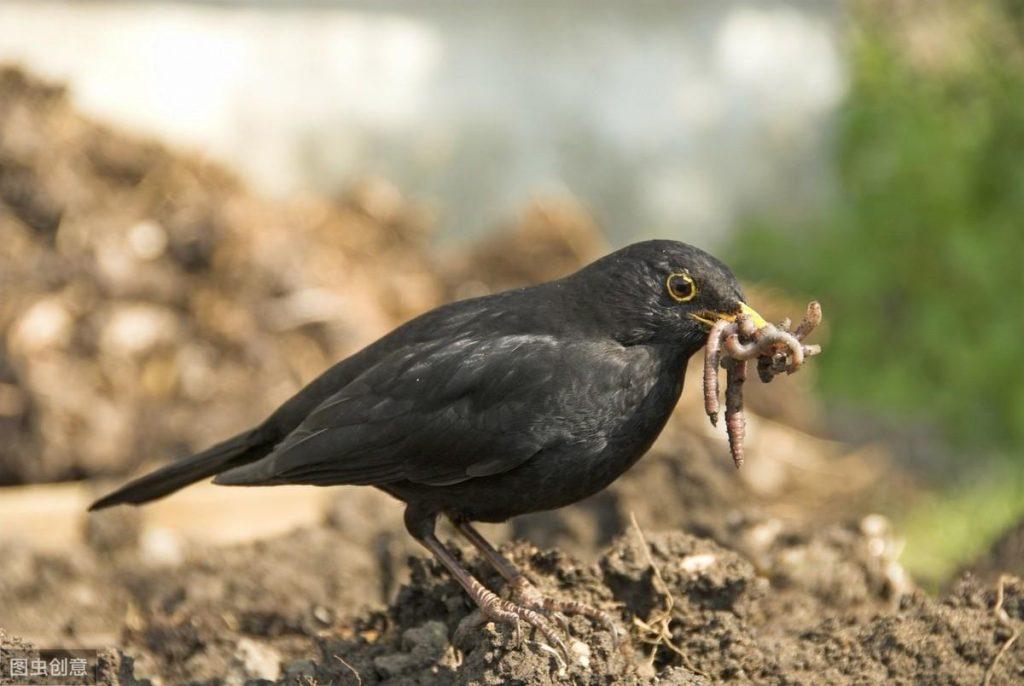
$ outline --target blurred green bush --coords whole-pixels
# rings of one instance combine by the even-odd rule
[[[973,3],[903,3],[874,1],[853,6],[849,39],[850,89],[835,129],[835,191],[823,211],[797,226],[770,221],[749,222],[737,235],[730,256],[741,273],[823,301],[832,329],[826,353],[820,359],[821,384],[826,396],[851,401],[887,417],[904,417],[938,426],[953,443],[1024,457],[1024,376],[1019,358],[1024,340],[1024,1]]]

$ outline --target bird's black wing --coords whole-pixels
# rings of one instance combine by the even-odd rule
[[[398,348],[317,407],[267,457],[255,463],[221,474],[216,483],[243,485],[282,483],[333,484],[382,484],[403,480],[439,486],[510,470],[542,450],[562,442],[580,439],[568,433],[564,408],[584,406],[600,400],[586,397],[591,390],[580,374],[611,380],[623,378],[623,364],[605,355],[543,335],[508,335],[411,344]],[[573,421],[574,432],[579,433],[580,421]]]

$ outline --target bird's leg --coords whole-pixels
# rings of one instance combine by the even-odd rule
[[[467,538],[499,573],[509,582],[523,576],[515,566],[486,540],[469,522],[462,520],[453,520],[458,531]]]
[[[546,641],[555,646],[560,650],[566,660],[569,656],[567,648],[545,617],[533,609],[522,607],[493,593],[464,568],[436,537],[433,531],[434,517],[411,521],[409,509],[406,513],[406,524],[409,531],[448,571],[463,588],[480,609],[484,616],[493,621],[511,624],[515,629],[517,637],[521,637],[521,622],[525,622],[539,631]]]
[[[537,587],[504,556],[488,542],[472,524],[466,521],[453,520],[457,530],[467,538],[507,581],[512,593],[512,597],[528,606],[552,613],[574,614],[583,616],[598,622],[606,627],[612,634],[615,641],[619,640],[620,632],[611,615],[604,611],[573,600],[564,600],[554,599],[543,595]]]

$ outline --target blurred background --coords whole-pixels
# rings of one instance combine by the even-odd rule
[[[415,314],[446,300],[558,276],[615,247],[652,236],[690,241],[724,258],[752,290],[751,301],[775,319],[797,315],[810,297],[824,303],[824,354],[797,377],[752,390],[754,452],[735,489],[781,517],[886,513],[906,544],[900,559],[922,586],[937,588],[993,545],[1004,567],[1024,566],[1024,416],[1024,381],[1015,359],[1024,330],[1024,3],[878,0],[723,2],[719,0],[561,3],[356,1],[64,2],[5,0],[0,9],[0,345],[0,536],[53,550],[102,533],[81,533],[81,508],[102,486],[215,441],[259,419],[332,362]],[[273,507],[237,496],[238,519],[210,527],[231,496],[197,489],[177,510],[170,500],[154,509],[142,546],[162,562],[176,559],[179,540],[245,540],[254,509],[275,511],[275,532],[308,517],[287,488]],[[706,441],[708,463],[727,467],[722,438],[689,419],[659,445],[676,460],[701,461],[665,441]],[[608,541],[599,513],[589,525],[560,522],[578,540]],[[678,524],[697,517],[684,503],[651,515]],[[543,535],[525,525],[508,534]]]

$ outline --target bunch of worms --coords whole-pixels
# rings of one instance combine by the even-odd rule
[[[717,426],[719,409],[719,365],[726,369],[725,417],[731,455],[737,469],[743,465],[745,424],[742,389],[746,379],[748,362],[756,359],[756,368],[761,382],[768,383],[780,372],[790,374],[798,370],[807,358],[819,354],[822,349],[817,345],[804,345],[802,341],[822,322],[822,309],[816,300],[808,304],[804,317],[795,330],[790,331],[791,321],[787,319],[777,325],[767,324],[758,329],[749,315],[738,315],[734,321],[719,320],[712,326],[705,350],[704,376],[703,380],[705,410],[713,426]]]

